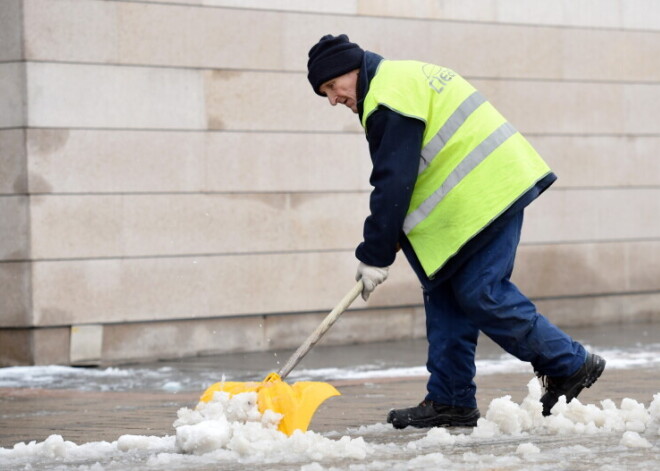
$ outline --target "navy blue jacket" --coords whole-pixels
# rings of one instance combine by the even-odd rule
[[[370,215],[365,219],[363,235],[364,239],[358,246],[355,253],[358,259],[368,265],[383,267],[391,265],[400,246],[421,282],[424,289],[429,290],[448,279],[463,262],[482,247],[510,218],[530,203],[556,180],[556,176],[551,173],[540,181],[519,199],[505,212],[461,248],[432,279],[428,278],[402,229],[418,173],[420,155],[425,124],[418,119],[404,116],[384,107],[379,107],[367,120],[367,137],[373,168],[370,179],[373,190],[370,197]],[[357,93],[359,118],[363,116],[363,102],[382,57],[366,50],[359,76]]]

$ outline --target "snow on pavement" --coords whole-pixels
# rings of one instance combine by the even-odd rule
[[[56,433],[42,442],[19,443],[10,448],[0,448],[1,469],[101,471],[123,469],[243,469],[246,465],[255,468],[266,465],[268,469],[299,469],[303,471],[338,470],[412,470],[442,467],[449,469],[523,469],[528,470],[561,469],[558,464],[565,460],[574,460],[571,469],[595,469],[579,467],[574,461],[598,465],[599,469],[625,469],[633,461],[637,471],[655,470],[660,453],[660,392],[654,395],[648,406],[626,397],[618,405],[608,399],[597,404],[582,404],[577,399],[568,404],[560,400],[550,417],[542,417],[540,404],[541,386],[535,377],[528,384],[528,395],[520,404],[513,402],[509,395],[494,399],[474,429],[451,430],[440,428],[411,432],[394,430],[387,424],[378,424],[347,430],[345,435],[298,431],[289,437],[277,430],[279,415],[269,411],[262,415],[256,407],[256,393],[245,393],[232,397],[220,392],[208,403],[200,403],[195,409],[181,408],[174,423],[175,435],[165,437],[124,435],[112,442],[72,443]]]
[[[182,371],[173,366],[166,366],[158,368],[124,368],[114,367],[101,369],[58,366],[37,366],[0,368],[0,387],[13,388],[22,387],[103,391],[156,390],[167,392],[198,391],[201,384],[204,389],[217,381],[220,374],[230,381],[244,381],[245,371],[238,377],[236,373],[217,371]],[[292,381],[320,380],[325,381],[425,376],[429,374],[424,366],[386,366],[375,364],[364,364],[342,368],[325,368],[303,369],[293,371],[288,378]],[[599,349],[598,354],[607,360],[607,370],[641,367],[651,368],[660,366],[660,343],[653,343],[625,349]],[[532,373],[532,366],[506,354],[494,358],[480,359],[476,360],[477,374],[482,375],[509,373]],[[253,379],[268,372],[247,372],[248,377]]]

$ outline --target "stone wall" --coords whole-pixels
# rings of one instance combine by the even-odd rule
[[[2,0],[0,14],[0,364],[112,362],[233,351],[296,347],[352,285],[356,262],[353,255],[368,208],[370,160],[358,120],[347,109],[335,109],[313,94],[306,79],[307,50],[324,34],[345,32],[363,47],[393,59],[415,59],[448,65],[473,82],[538,149],[561,178],[528,212],[514,279],[550,318],[562,326],[660,319],[660,76],[660,4],[652,0],[444,0],[387,1],[255,0]],[[424,334],[419,284],[401,256],[385,285],[365,304],[359,299],[324,341],[338,343],[402,338]]]

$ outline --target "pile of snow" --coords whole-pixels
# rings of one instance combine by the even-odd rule
[[[639,434],[651,429],[657,433],[660,426],[660,393],[656,394],[648,409],[642,404],[630,398],[624,398],[618,408],[611,399],[602,400],[599,407],[593,404],[584,405],[577,398],[567,404],[563,395],[553,408],[551,417],[542,417],[541,386],[537,380],[533,379],[528,384],[528,395],[520,405],[513,402],[510,396],[505,396],[492,401],[484,418],[480,419],[471,436],[484,438],[502,435],[519,435],[525,433],[566,434],[593,434],[609,432],[618,433],[626,432],[627,439],[623,440],[624,444],[634,443],[633,434]]]
[[[14,465],[38,462],[51,462],[66,463],[92,461],[96,460],[101,461],[125,453],[135,454],[140,452],[155,453],[166,451],[175,451],[175,438],[170,436],[162,437],[130,435],[123,435],[117,440],[111,443],[105,441],[88,443],[79,445],[73,442],[64,440],[62,436],[55,433],[42,442],[33,441],[28,443],[20,442],[10,449],[0,448],[0,464],[10,464]]]
[[[74,462],[101,460],[124,455],[146,454],[147,464],[151,466],[163,466],[190,463],[192,454],[198,456],[202,462],[225,461],[251,463],[278,463],[320,461],[339,458],[362,460],[374,450],[362,437],[352,438],[344,436],[337,440],[333,440],[312,431],[302,432],[298,430],[289,436],[277,430],[281,415],[269,410],[262,415],[257,408],[257,396],[254,392],[239,394],[232,397],[226,392],[216,392],[211,402],[199,404],[195,409],[183,408],[178,411],[178,418],[174,423],[175,435],[162,437],[131,435],[124,435],[114,442],[94,442],[80,445],[64,440],[61,435],[52,435],[42,442],[19,443],[10,449],[0,448],[0,463],[19,464],[39,461]]]
[[[641,434],[653,437],[660,437],[660,393],[655,394],[649,408],[630,398],[624,398],[618,408],[611,399],[602,400],[599,407],[592,404],[585,405],[576,399],[567,404],[563,396],[553,409],[550,417],[543,417],[540,399],[542,393],[539,381],[535,378],[528,383],[528,394],[521,404],[514,403],[509,395],[492,400],[485,415],[479,419],[477,425],[470,434],[455,434],[444,428],[432,428],[420,439],[408,442],[407,449],[417,451],[462,445],[478,444],[509,437],[528,439],[535,437],[554,435],[572,435],[621,434],[620,445],[631,448],[653,448],[653,444]],[[541,453],[540,449],[530,441],[519,445],[515,453],[526,458]],[[366,432],[380,430],[375,426],[359,429]],[[579,446],[575,451],[581,453],[590,451]]]
[[[460,458],[463,463],[493,466],[511,466],[524,460],[536,462],[544,456],[543,444],[533,443],[535,437],[558,435],[620,434],[619,446],[638,449],[657,448],[657,438],[660,434],[660,393],[656,394],[648,408],[632,399],[623,399],[618,407],[608,398],[598,405],[583,405],[577,399],[568,404],[562,398],[553,410],[553,416],[543,418],[540,401],[541,387],[535,378],[528,383],[529,395],[518,405],[507,396],[493,400],[475,428],[467,435],[443,428],[431,428],[423,437],[412,440],[403,447],[392,443],[368,443],[361,435],[401,434],[385,424],[375,424],[347,430],[356,439],[346,435],[336,439],[329,438],[338,434],[321,435],[312,431],[305,432],[297,431],[289,437],[276,429],[282,416],[271,411],[261,414],[258,409],[256,393],[245,393],[230,397],[227,393],[217,392],[211,402],[199,404],[195,409],[181,408],[174,423],[175,435],[162,437],[131,435],[123,435],[113,442],[96,442],[78,445],[54,434],[42,442],[18,443],[12,448],[0,448],[0,465],[19,465],[29,469],[31,463],[81,463],[117,461],[135,462],[140,461],[151,467],[184,469],[194,464],[249,463],[307,463],[304,468],[310,471],[324,469],[319,463],[335,463],[339,460],[358,461],[407,459],[406,470],[451,463],[447,455],[455,445],[478,446],[513,437],[517,447],[501,456],[464,452]],[[572,454],[589,453],[589,449],[578,445],[553,452]]]
[[[259,462],[282,461],[292,459],[296,461],[322,460],[336,458],[363,459],[373,450],[361,437],[353,439],[345,435],[338,440],[332,440],[312,431],[302,432],[297,430],[290,437],[277,430],[281,415],[268,410],[262,415],[258,410],[256,392],[244,393],[231,397],[227,392],[216,392],[212,401],[199,404],[195,410],[184,408],[179,410],[178,419],[175,423],[177,448],[180,452],[200,455],[212,453],[217,453],[219,458],[232,458]]]

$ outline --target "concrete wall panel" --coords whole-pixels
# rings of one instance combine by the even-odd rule
[[[18,61],[23,59],[23,49],[22,45],[23,39],[21,0],[4,0],[0,9],[0,43],[2,46],[0,49],[0,62],[9,61]]]
[[[72,64],[28,63],[28,71],[30,78],[28,85],[29,103],[29,127],[75,127],[185,129],[205,129],[203,94],[199,72],[189,70],[155,69],[136,67],[121,67]]]
[[[250,129],[288,131],[304,131],[361,132],[362,128],[357,115],[342,105],[331,107],[326,99],[313,94],[305,74],[288,74],[264,72],[206,71],[203,74],[208,128],[215,130],[246,130]],[[262,96],[266,91],[264,84],[267,84],[267,98],[263,100],[246,100],[250,96]],[[228,90],[238,91],[228,94]]]
[[[0,345],[3,345],[0,349],[0,365],[4,367],[7,366],[12,366],[30,364],[34,363],[32,335],[32,331],[27,329],[5,330],[0,330]]]
[[[368,190],[371,167],[367,144],[362,134],[218,132],[214,133],[192,132],[172,133],[157,131],[119,131],[50,129],[46,130],[30,129],[28,133],[28,146],[30,154],[31,191],[37,193],[196,192],[306,192]]]
[[[0,129],[5,128],[12,128],[24,126],[26,122],[26,77],[25,64],[20,62],[10,62],[6,63],[0,63]]]
[[[91,193],[148,192],[181,192],[204,191],[206,161],[204,141],[211,136],[200,133],[172,133],[160,131],[137,132],[133,131],[78,130],[60,129],[28,129],[27,134],[27,146],[30,157],[30,189],[32,193]],[[220,145],[213,148],[212,155],[217,158],[225,155],[228,149]]]
[[[293,45],[291,35],[281,35],[274,41],[273,32],[286,29],[286,15],[273,12],[265,12],[255,15],[247,11],[136,4],[123,4],[118,6],[119,21],[114,25],[118,35],[119,47],[117,61],[143,64],[162,64],[178,66],[234,68],[235,63],[239,68],[260,69],[281,69],[286,62],[286,53]],[[188,24],[189,28],[181,29],[181,23]],[[257,21],[260,27],[253,27]]]
[[[26,46],[29,58],[37,60],[60,60],[99,63],[105,62],[130,64],[196,67],[218,67],[270,69],[282,69],[283,54],[290,48],[266,49],[265,44],[273,44],[273,33],[282,29],[286,16],[276,12],[256,12],[237,9],[193,8],[184,5],[146,4],[142,2],[109,2],[92,0],[81,3],[75,0],[27,0],[25,7],[25,19],[27,27]],[[292,47],[296,38],[289,35],[278,35],[279,40]],[[76,9],[76,15],[69,14],[72,8]],[[256,23],[260,24],[258,28],[252,27]]]
[[[54,325],[176,319],[181,320],[205,317],[321,311],[329,311],[353,285],[357,263],[351,251],[233,256],[54,261],[33,263],[34,325]],[[373,294],[367,306],[412,305],[421,303],[421,291],[405,261],[399,257],[388,281],[388,289]],[[355,304],[357,308],[365,306],[359,299]]]
[[[617,188],[604,189],[573,189],[549,190],[530,206],[526,212],[527,217],[523,231],[523,241],[529,243],[561,243],[587,241],[607,241],[631,239],[660,239],[660,221],[656,217],[660,212],[660,188],[633,189]]]
[[[28,190],[26,147],[25,140],[25,132],[22,130],[5,130],[0,132],[0,194],[25,194]]]
[[[660,246],[654,241],[651,241],[643,243],[633,244],[626,248],[623,268],[628,279],[625,288],[635,290],[654,289],[653,287],[660,278]],[[654,219],[657,215],[652,216]]]
[[[30,278],[31,268],[29,263],[25,262],[0,262],[0,298],[2,301],[0,304],[0,327],[13,327],[30,326],[32,319],[31,313]]]
[[[325,335],[318,345],[336,345],[380,341],[395,340],[412,337],[415,318],[414,308],[410,307],[396,309],[379,309],[373,310],[349,309]],[[269,341],[271,348],[275,349],[296,348],[315,330],[328,313],[319,314],[289,315],[267,318],[265,322],[265,335]],[[360,300],[356,301],[355,305],[361,304]]]
[[[559,177],[553,188],[562,187],[615,187],[656,186],[660,180],[660,159],[655,158],[660,152],[660,138],[655,136],[628,135],[624,136],[605,136],[601,135],[585,136],[554,136],[528,135],[527,137]]]
[[[323,192],[372,190],[368,180],[372,167],[367,143],[362,132],[336,134],[335,133],[215,133],[208,135],[205,148],[206,166],[205,191],[258,191]]]
[[[115,2],[64,0],[23,0],[25,31],[25,55],[27,60],[47,60],[89,62],[115,62],[119,45],[117,40],[118,30],[118,16],[117,11],[119,3]]]
[[[635,86],[624,87],[623,91],[624,95],[624,121],[622,124],[622,131],[626,133],[635,134],[644,134],[659,135],[658,117],[660,114],[660,85],[656,83],[654,84],[642,84]]]
[[[32,215],[32,255],[38,259],[94,257],[159,256],[186,254],[216,254],[345,249],[355,245],[361,240],[362,222],[368,214],[367,193],[303,193],[289,194],[255,193],[254,194],[176,195],[33,196]]]
[[[37,365],[69,364],[68,346],[69,342],[69,328],[47,328],[45,329],[16,329],[0,330],[0,366]]]
[[[513,278],[526,295],[536,298],[549,298],[563,296],[569,296],[656,292],[660,289],[660,244],[657,240],[624,242],[542,245],[524,245],[520,249]]]
[[[264,321],[262,317],[197,320],[189,320],[169,322],[156,322],[104,325],[102,360],[106,362],[153,359],[174,358],[223,352],[262,351],[268,348],[264,341],[263,328]]]
[[[621,0],[621,16],[623,19],[623,27],[628,27],[652,30],[660,30],[657,19],[660,18],[660,5],[655,0]]]
[[[60,327],[40,329],[36,329],[32,331],[33,339],[33,353],[34,357],[33,362],[36,365],[69,364],[70,360],[69,343],[70,345],[70,328],[68,327]]]
[[[636,134],[657,133],[660,126],[658,120],[654,120],[650,117],[657,112],[657,98],[660,93],[660,85],[635,84],[528,81],[505,82],[494,80],[483,80],[479,79],[472,82],[522,133],[601,134],[616,134],[625,133]]]
[[[649,322],[660,322],[660,313],[657,308],[660,298],[660,293],[644,293],[642,294],[590,296],[579,298],[569,298],[540,300],[536,302],[538,310],[549,317],[552,322],[563,327],[585,327],[610,323]]]
[[[29,235],[29,200],[27,196],[4,196],[0,198],[0,234],[0,261],[5,260],[24,260],[30,258]]]

